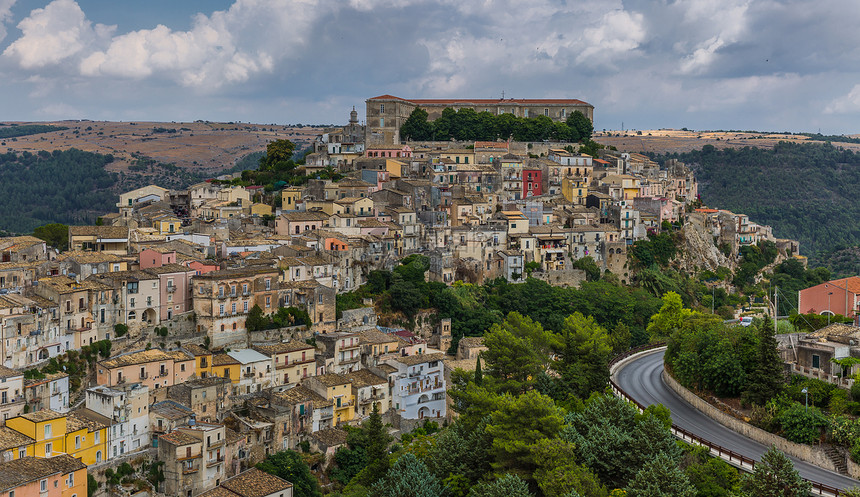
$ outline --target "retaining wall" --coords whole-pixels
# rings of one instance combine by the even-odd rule
[[[767,446],[772,445],[787,454],[830,471],[837,472],[834,462],[828,457],[824,450],[819,447],[795,443],[735,418],[721,411],[685,388],[664,370],[662,374],[663,380],[672,390],[702,413],[726,427],[732,430]]]

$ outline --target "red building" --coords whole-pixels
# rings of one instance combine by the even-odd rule
[[[858,306],[860,306],[860,276],[847,278],[830,281],[799,291],[798,308],[800,313],[833,314],[839,314],[849,317],[856,317],[858,313]]]
[[[523,169],[522,174],[523,198],[540,195],[542,195],[542,170],[538,169]]]

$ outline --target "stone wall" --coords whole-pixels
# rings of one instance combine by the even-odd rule
[[[535,271],[530,275],[535,278],[546,282],[553,286],[570,287],[577,288],[586,279],[584,271],[579,269],[562,269],[558,270]]]
[[[304,341],[314,336],[314,334],[311,330],[304,326],[293,326],[295,327],[276,328],[276,329],[248,332],[248,342],[252,343],[277,341],[276,342],[295,340]]]
[[[726,427],[732,430],[767,446],[773,445],[784,453],[830,471],[837,472],[834,462],[830,459],[821,447],[812,446],[795,443],[756,427],[744,421],[735,418],[721,411],[682,386],[664,370],[662,376],[665,383],[683,399],[694,406],[697,410]]]

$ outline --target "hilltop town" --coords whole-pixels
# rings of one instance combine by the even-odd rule
[[[291,185],[242,184],[242,172],[174,190],[154,184],[120,194],[114,212],[104,213],[95,226],[68,226],[66,247],[53,247],[38,237],[20,236],[0,239],[0,358],[1,466],[36,478],[22,477],[19,489],[58,477],[74,495],[85,495],[89,474],[106,488],[123,463],[158,468],[154,491],[169,495],[293,495],[291,483],[251,468],[285,448],[321,454],[320,467],[329,464],[335,451],[347,443],[348,431],[378,413],[394,433],[408,433],[431,420],[441,425],[454,418],[448,391],[455,369],[475,370],[477,353],[486,349],[480,337],[464,337],[452,330],[452,321],[423,308],[413,315],[384,308],[369,298],[346,306],[338,297],[354,293],[378,274],[418,261],[426,265],[422,281],[452,286],[503,280],[514,284],[536,278],[556,287],[576,287],[588,279],[587,268],[596,267],[623,285],[633,282],[628,253],[637,241],[682,227],[687,245],[683,263],[699,271],[733,267],[742,248],[772,241],[781,259],[802,259],[797,241],[776,238],[770,227],[757,224],[746,215],[701,205],[696,178],[687,165],[674,160],[661,165],[642,155],[603,148],[586,155],[576,143],[458,140],[414,142],[400,136],[401,127],[416,107],[429,107],[431,118],[440,117],[442,108],[462,108],[563,122],[576,111],[592,120],[594,108],[580,100],[412,101],[385,95],[367,100],[367,124],[360,124],[354,109],[346,126],[324,130],[300,167],[307,182]],[[131,496],[144,489],[131,483],[125,491]]]

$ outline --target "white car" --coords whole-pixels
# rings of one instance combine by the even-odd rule
[[[746,317],[742,317],[740,320],[740,325],[746,327],[750,326],[753,322],[753,318],[748,316]]]

